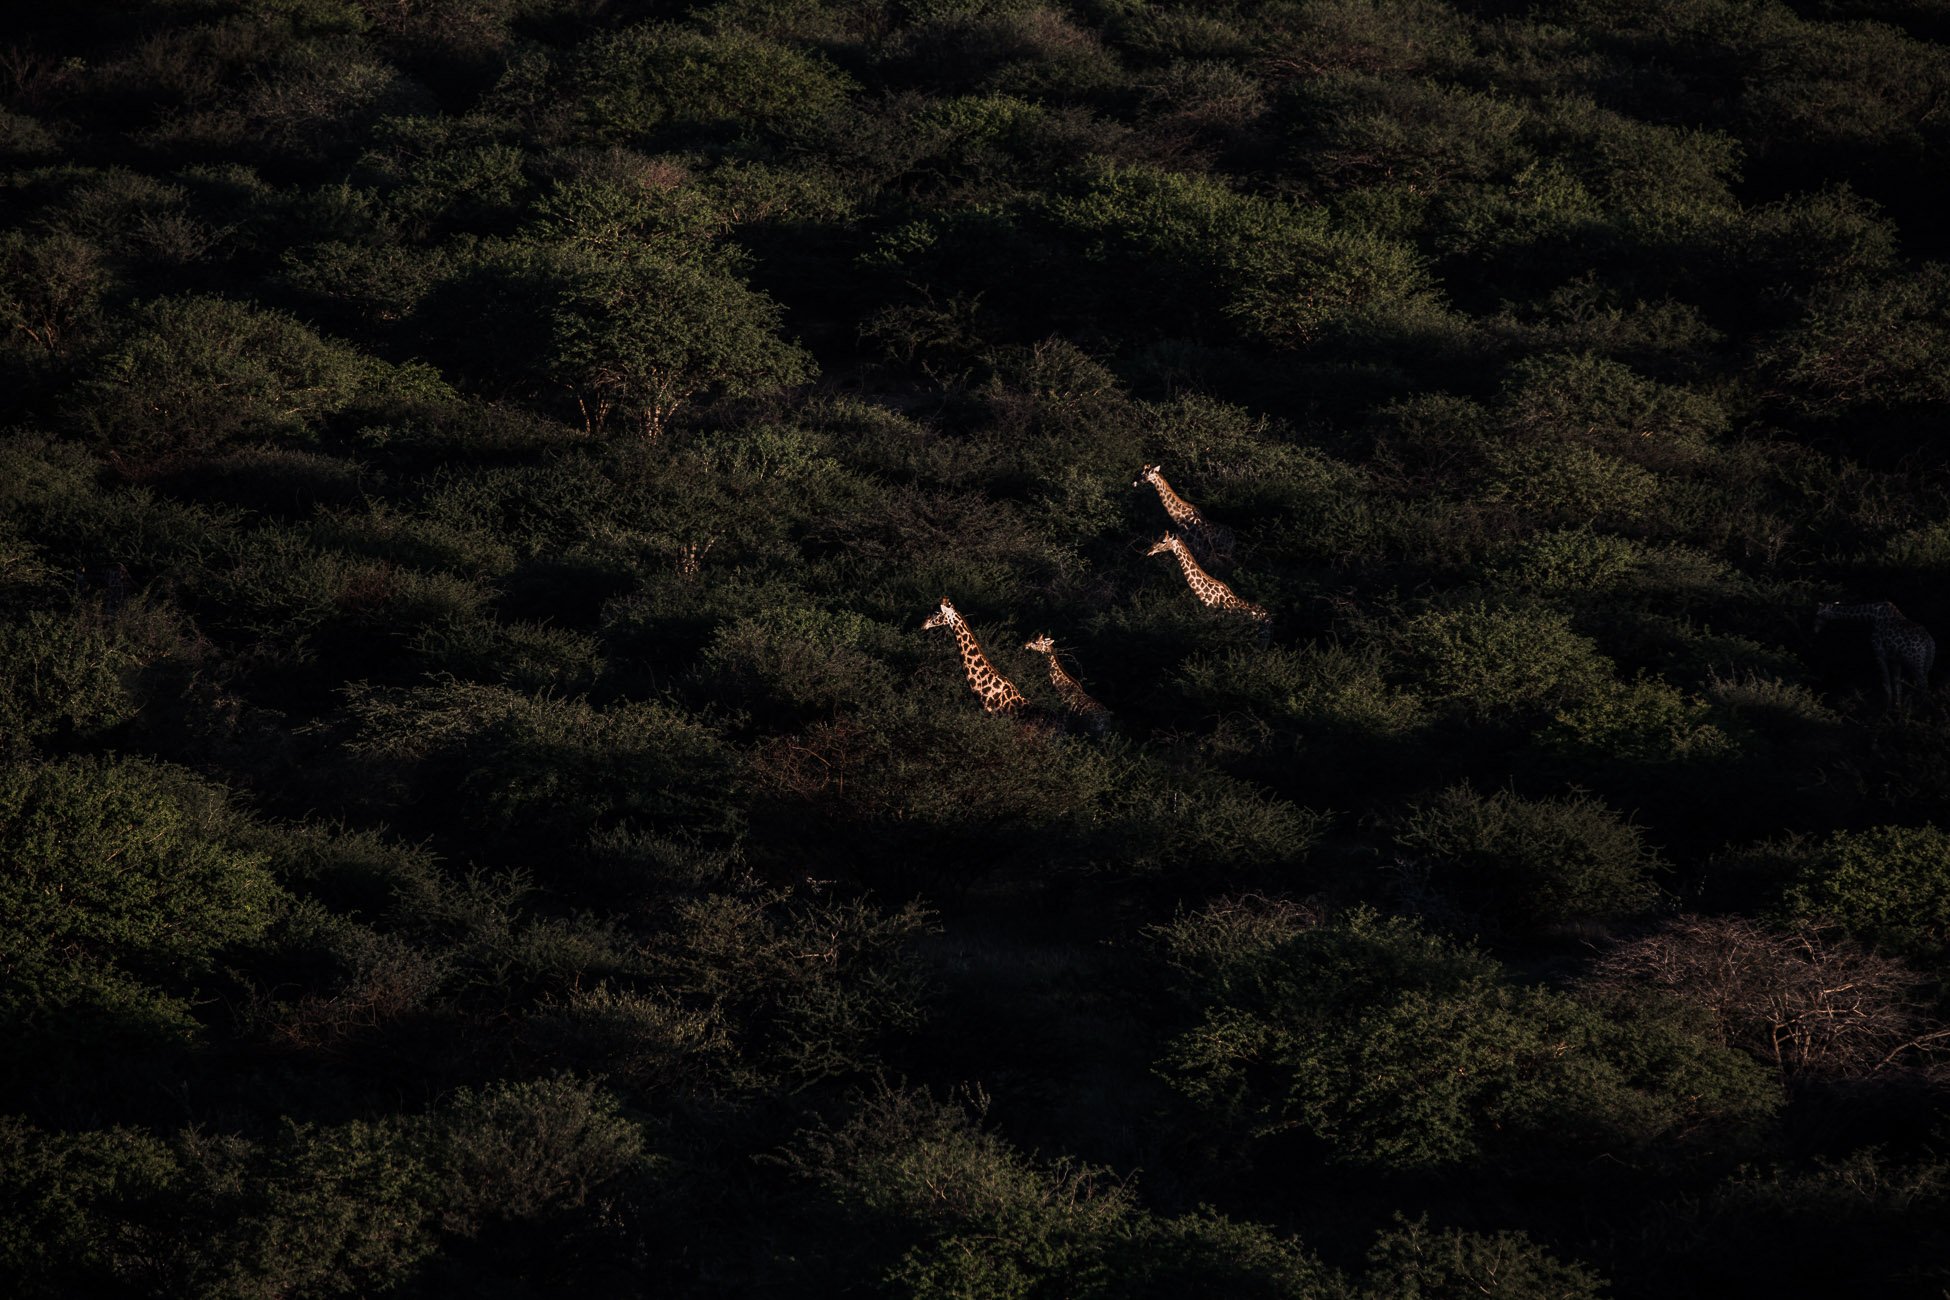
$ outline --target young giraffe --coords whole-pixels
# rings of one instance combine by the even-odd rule
[[[1172,523],[1198,556],[1206,563],[1221,564],[1230,561],[1234,540],[1231,530],[1207,520],[1198,509],[1174,491],[1163,476],[1159,465],[1143,465],[1139,477],[1131,484],[1134,488],[1149,483],[1157,492],[1159,499]]]
[[[1271,634],[1272,616],[1262,607],[1237,596],[1227,584],[1207,574],[1199,565],[1184,541],[1174,534],[1168,532],[1147,551],[1147,556],[1169,552],[1177,558],[1191,592],[1207,607],[1218,611],[1242,615],[1255,623],[1263,643]]]
[[[954,631],[970,688],[979,696],[986,712],[1015,715],[1026,706],[1025,697],[989,663],[972,631],[947,598],[943,597],[937,610],[924,621],[921,627],[923,631],[945,626]]]
[[[1092,735],[1103,735],[1108,729],[1113,715],[1107,708],[1088,694],[1077,680],[1061,664],[1052,639],[1047,635],[1041,635],[1025,643],[1024,649],[1046,655],[1051,683],[1066,708]]]
[[[1886,706],[1894,707],[1906,683],[1927,697],[1929,690],[1929,674],[1935,658],[1935,642],[1924,626],[1905,617],[1892,602],[1885,601],[1848,606],[1833,602],[1819,605],[1816,617],[1817,632],[1831,622],[1860,622],[1868,624],[1870,650],[1881,676]]]

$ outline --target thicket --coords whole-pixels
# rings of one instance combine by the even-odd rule
[[[12,17],[0,43],[0,1019],[0,1288],[37,1296],[720,1295],[1447,1297],[1937,1294],[1950,1282],[1950,721],[1931,698],[1886,702],[1869,623],[1815,623],[1817,604],[1883,602],[1949,636],[1950,257],[1936,184],[1949,160],[1950,18],[1939,5],[1632,0],[1539,6],[1436,0],[619,0],[79,0]],[[946,595],[1030,707],[985,714],[948,635],[920,628]],[[1150,545],[1173,526],[1271,629],[1209,612]],[[1031,643],[1043,635],[1112,723],[1078,726]],[[1174,525],[1146,464],[1205,517]]]

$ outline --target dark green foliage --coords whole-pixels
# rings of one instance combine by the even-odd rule
[[[637,259],[620,266],[595,265],[572,272],[553,319],[554,347],[549,363],[552,374],[573,391],[586,426],[593,432],[603,432],[612,409],[632,420],[646,438],[656,439],[683,404],[707,388],[735,396],[799,382],[810,374],[810,358],[778,338],[776,306],[721,271],[672,261]]]
[[[844,1238],[822,1245],[834,1278],[876,1274],[884,1293],[925,1296],[1165,1296],[1192,1293],[1268,1297],[1332,1297],[1346,1294],[1342,1280],[1292,1240],[1206,1212],[1168,1220],[1141,1211],[1130,1191],[1091,1167],[1065,1163],[1042,1168],[976,1126],[961,1108],[911,1093],[889,1092],[865,1100],[845,1124],[804,1133],[788,1156],[792,1168],[819,1188],[846,1229]]]
[[[1396,634],[1415,675],[1426,684],[1431,697],[1478,719],[1515,716],[1579,699],[1609,681],[1610,666],[1587,639],[1576,634],[1566,616],[1549,610],[1474,603],[1455,608],[1429,610],[1405,622]]]
[[[922,1018],[925,983],[906,948],[929,924],[929,913],[912,904],[889,914],[864,902],[832,905],[790,901],[782,896],[714,896],[682,904],[671,921],[672,934],[652,959],[653,968],[691,1005],[704,1010],[755,1074],[754,1085],[799,1085],[872,1067],[872,1049],[882,1037],[915,1028]]]
[[[579,115],[598,137],[633,142],[668,130],[714,133],[749,128],[785,134],[801,133],[838,107],[851,87],[848,80],[815,53],[781,44],[733,27],[711,33],[654,25],[632,27],[589,43],[575,77]]]
[[[1198,5],[1162,0],[194,0],[81,4],[10,11],[0,68],[0,1029],[0,1290],[31,1296],[1594,1296],[1932,1294],[1941,1289],[1950,721],[1922,689],[1885,703],[1865,624],[1814,626],[1818,604],[1890,601],[1940,641],[1950,635],[1950,501],[1940,416],[1950,385],[1946,7],[1879,0],[1316,0]],[[1149,546],[1169,527],[1206,540],[1211,574],[1272,613],[1269,629],[1215,614]],[[987,714],[951,637],[918,626],[946,596],[1027,707]],[[1112,719],[1080,726],[1038,637]],[[1131,481],[1156,464],[1207,527]]]
[[[1395,839],[1427,872],[1429,885],[1443,893],[1453,892],[1481,912],[1519,927],[1628,915],[1648,907],[1656,891],[1651,877],[1660,865],[1657,855],[1644,846],[1639,830],[1599,802],[1581,794],[1532,802],[1505,788],[1486,797],[1465,785],[1452,787],[1424,803],[1412,804]]]
[[[396,1289],[423,1268],[445,1241],[507,1239],[526,1222],[560,1230],[588,1214],[588,1201],[648,1164],[641,1131],[618,1113],[614,1099],[587,1084],[559,1079],[462,1092],[435,1112],[382,1122],[293,1127],[264,1142],[187,1130],[166,1141],[119,1129],[74,1137],[37,1130],[13,1120],[0,1127],[0,1150],[9,1156],[9,1229],[1,1257],[26,1296],[52,1296],[72,1287],[103,1295],[140,1294],[158,1289],[228,1296],[330,1296]]]
[[[667,818],[677,825],[724,827],[731,805],[732,758],[710,724],[661,705],[637,701],[602,710],[583,700],[524,695],[506,688],[452,681],[396,694],[361,692],[350,701],[361,726],[355,752],[368,761],[463,794],[473,807],[477,825],[492,835],[514,834],[559,846],[562,834],[618,824],[633,816]]]
[[[1504,1297],[1508,1300],[1598,1300],[1608,1289],[1603,1279],[1578,1264],[1561,1262],[1520,1233],[1474,1234],[1451,1229],[1433,1233],[1425,1220],[1406,1224],[1382,1236],[1371,1253],[1367,1295],[1413,1300],[1435,1300],[1479,1296]]]
[[[130,647],[99,619],[34,612],[15,622],[0,626],[0,736],[17,748],[65,734],[86,736],[129,720],[137,708],[127,683],[138,663]]]
[[[1859,832],[1837,831],[1786,889],[1786,906],[1797,916],[1838,922],[1855,934],[1901,952],[1913,952],[1934,957],[1950,942],[1950,835],[1928,825],[1920,827],[1885,826]]]
[[[258,936],[270,922],[278,893],[261,856],[229,843],[222,793],[183,773],[141,762],[82,760],[67,763],[0,767],[0,858],[12,864],[0,889],[9,921],[0,941],[7,984],[2,1005],[14,1026],[34,1025],[46,1033],[59,1015],[94,1012],[145,1030],[182,1028],[190,1023],[182,982],[208,970],[218,950]]]
[[[36,237],[10,231],[0,239],[0,324],[6,329],[5,346],[10,353],[25,354],[36,362],[70,357],[95,323],[98,301],[111,279],[99,249],[85,239],[64,231]]]
[[[1058,198],[1051,214],[1060,227],[1091,242],[1112,265],[1128,273],[1140,262],[1163,263],[1193,302],[1206,297],[1210,310],[1249,336],[1288,346],[1304,345],[1331,331],[1355,329],[1367,322],[1416,309],[1431,292],[1412,250],[1362,232],[1333,229],[1323,211],[1236,194],[1216,181],[1146,168],[1125,168],[1092,173],[1080,194]]]
[[[76,422],[112,456],[134,469],[152,469],[249,439],[315,439],[324,421],[360,399],[372,402],[418,390],[441,393],[445,386],[421,367],[399,373],[342,344],[328,343],[289,317],[218,298],[186,297],[153,301],[139,310],[96,362],[93,375],[74,394]]]
[[[1317,928],[1298,920],[1249,935],[1224,911],[1177,920],[1162,935],[1202,1009],[1200,1025],[1172,1041],[1163,1064],[1174,1084],[1202,1113],[1247,1144],[1294,1131],[1321,1141],[1337,1162],[1397,1169],[1434,1168],[1471,1160],[1534,1157],[1543,1150],[1604,1149],[1625,1160],[1675,1160],[1707,1133],[1730,1134],[1764,1120],[1778,1102],[1752,1064],[1706,1041],[1697,1024],[1655,1006],[1599,1008],[1511,981],[1491,959],[1418,931],[1410,922],[1358,910]]]

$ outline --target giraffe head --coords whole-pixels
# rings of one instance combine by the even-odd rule
[[[1147,550],[1147,556],[1156,555],[1169,552],[1175,554],[1181,553],[1184,545],[1181,539],[1175,534],[1167,532]]]
[[[1052,638],[1045,634],[1040,635],[1025,643],[1024,649],[1032,652],[1048,654],[1054,653],[1055,647]]]
[[[1142,466],[1138,477],[1132,483],[1133,488],[1143,486],[1147,483],[1158,483],[1161,479],[1161,465],[1148,464]]]
[[[937,610],[926,618],[921,626],[921,630],[929,630],[941,627],[952,627],[960,621],[959,616],[949,599],[944,596],[941,600]]]

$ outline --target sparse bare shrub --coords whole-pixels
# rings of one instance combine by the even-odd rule
[[[1931,1029],[1924,1018],[1921,996],[1926,979],[1898,960],[1872,953],[1831,927],[1807,924],[1783,931],[1743,917],[1683,916],[1613,950],[1598,964],[1593,978],[1597,985],[1625,994],[1651,985],[1711,1012],[1721,1042],[1776,1065],[1785,1075],[1858,1075],[1927,1058],[1950,1037],[1950,1030]]]

